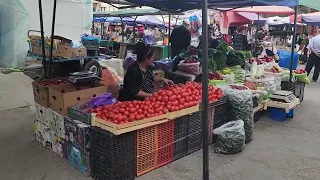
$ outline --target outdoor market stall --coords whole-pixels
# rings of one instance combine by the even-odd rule
[[[216,50],[210,50],[208,55],[208,37],[204,40],[201,62],[194,58],[194,52],[191,47],[189,54],[182,55],[184,64],[179,64],[183,70],[199,75],[200,63],[202,68],[202,82],[189,82],[183,85],[175,85],[159,90],[150,98],[143,101],[117,102],[115,91],[109,88],[120,81],[116,73],[108,68],[107,78],[102,81],[106,84],[96,83],[71,83],[70,81],[80,77],[88,82],[91,76],[90,72],[74,74],[68,79],[51,79],[33,83],[35,101],[37,105],[37,119],[35,123],[36,139],[44,146],[51,149],[63,158],[68,159],[69,163],[86,175],[91,175],[97,180],[110,179],[132,179],[203,148],[203,180],[209,180],[209,168],[208,145],[212,143],[213,132],[217,136],[215,152],[220,153],[235,153],[244,150],[245,144],[250,142],[253,137],[253,112],[263,108],[273,107],[269,114],[273,115],[280,112],[281,116],[273,118],[282,121],[287,115],[292,116],[292,108],[301,102],[295,97],[290,96],[283,97],[284,101],[276,100],[282,95],[273,93],[276,83],[265,76],[269,71],[276,76],[285,71],[276,65],[272,58],[252,59],[250,53],[232,50],[226,45],[222,45]],[[231,1],[225,2],[212,0],[210,1],[185,2],[178,1],[170,2],[170,6],[166,6],[168,1],[134,0],[128,1],[141,5],[146,5],[171,12],[184,11],[200,7],[202,2],[203,14],[207,14],[207,7],[235,7],[251,5],[272,5],[270,4],[297,6],[299,1],[261,1]],[[258,102],[258,108],[253,107],[253,93],[261,94],[259,88],[269,94],[270,101],[265,101],[262,106]],[[203,36],[207,37],[207,16],[202,16]],[[291,59],[289,74],[288,88],[292,87],[292,69],[293,63]],[[228,124],[225,117],[227,104],[232,106]],[[246,63],[252,64],[248,80],[244,68]],[[234,80],[237,84],[225,82],[228,78]],[[226,121],[222,122],[217,121],[216,116]],[[233,132],[228,131],[228,127],[234,128]],[[221,88],[217,88],[221,81],[223,82]],[[294,74],[304,74],[297,70]],[[43,58],[45,49],[42,44]],[[44,41],[43,32],[41,37],[43,43]],[[40,14],[42,14],[40,2]],[[298,79],[303,77],[296,75]],[[50,56],[52,56],[52,46]]]

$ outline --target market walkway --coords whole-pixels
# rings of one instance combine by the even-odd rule
[[[256,125],[254,139],[241,154],[226,156],[214,154],[212,148],[210,148],[210,179],[215,180],[312,180],[319,179],[320,175],[320,97],[319,92],[320,86],[320,82],[307,86],[306,91],[305,100],[295,112],[295,118],[284,123],[279,123],[263,118]],[[76,170],[70,166],[66,161],[55,156],[53,152],[37,146],[33,141],[33,120],[35,119],[33,103],[32,94],[31,80],[27,77],[20,73],[13,73],[8,75],[0,74],[0,119],[1,123],[0,130],[0,169],[1,179],[8,180],[89,180]],[[202,180],[202,153],[200,151],[182,159],[163,167],[136,179],[138,180]]]

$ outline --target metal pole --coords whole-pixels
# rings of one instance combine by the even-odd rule
[[[169,16],[168,29],[168,45],[167,43],[168,51],[168,58],[170,58],[170,35],[171,21],[171,15],[169,12]]]
[[[52,25],[51,30],[51,35],[50,50],[50,54],[49,69],[49,78],[52,78],[52,62],[53,58],[52,54],[53,50],[54,34],[55,26],[56,10],[57,0],[54,0],[53,9]]]
[[[124,43],[124,29],[123,25],[124,25],[123,21],[123,17],[120,17],[121,23],[121,30],[122,30],[121,35],[122,39],[121,42]]]
[[[41,34],[41,38],[42,44],[41,42],[42,48],[42,61],[44,72],[44,78],[47,79],[46,68],[46,62],[45,51],[44,36],[43,21],[42,6],[42,0],[38,0],[39,7],[39,11],[40,25]]]
[[[294,22],[293,33],[292,45],[291,54],[290,69],[290,73],[288,87],[289,85],[288,89],[290,90],[291,89],[291,85],[292,77],[293,76],[292,73],[294,59],[294,55],[296,40],[296,30],[297,16],[298,6],[295,6]]]
[[[208,28],[207,24],[208,20],[207,13],[207,0],[202,0],[202,33],[203,38],[202,61],[202,111],[203,131],[203,180],[209,180],[209,154],[208,145],[209,147],[208,140]]]

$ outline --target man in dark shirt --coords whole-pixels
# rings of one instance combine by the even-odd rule
[[[191,34],[189,30],[188,29],[188,23],[184,21],[182,26],[180,26],[174,29],[171,34],[170,38],[171,48],[171,58],[173,58],[177,55],[186,51],[191,42]]]
[[[240,50],[244,51],[248,50],[248,46],[249,44],[247,38],[247,36],[245,34],[245,27],[241,26],[238,30],[236,34],[234,35],[233,44],[235,50]]]

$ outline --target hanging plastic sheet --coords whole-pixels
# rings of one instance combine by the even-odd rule
[[[16,67],[23,68],[26,55],[29,48],[27,41],[27,34],[28,30],[40,30],[38,0],[13,0],[7,1],[1,0],[0,5],[0,66],[9,67]],[[61,36],[74,40],[79,40],[81,34],[90,33],[92,22],[93,13],[92,0],[58,0],[57,5],[56,19],[55,30],[55,34]],[[53,0],[42,0],[44,30],[46,34],[51,35],[51,29],[53,5]],[[73,12],[69,10],[73,8]],[[33,34],[35,35],[41,35],[40,34]]]

